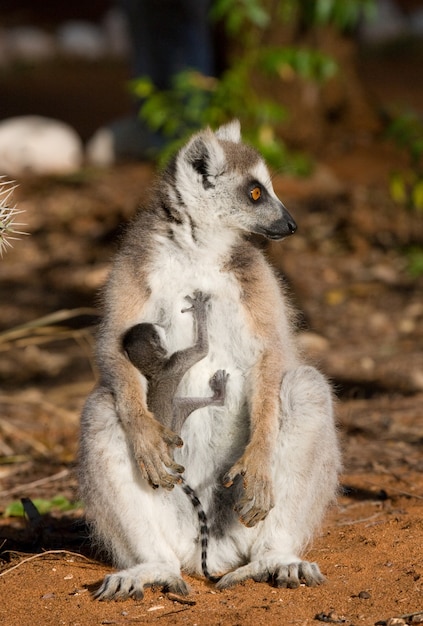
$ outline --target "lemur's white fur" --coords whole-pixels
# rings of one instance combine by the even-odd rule
[[[241,142],[239,124],[235,122],[214,132],[207,130],[192,137],[160,180],[149,207],[131,224],[104,293],[105,315],[98,343],[99,384],[88,399],[83,412],[80,457],[80,489],[96,534],[121,570],[107,577],[97,595],[102,599],[142,596],[144,587],[157,583],[182,594],[188,592],[180,571],[201,573],[201,554],[195,513],[181,490],[153,489],[148,482],[171,488],[166,467],[171,467],[171,450],[178,440],[159,426],[145,406],[145,382],[124,357],[120,344],[123,333],[135,323],[150,322],[164,327],[169,354],[193,344],[192,320],[181,312],[186,294],[199,290],[211,296],[208,317],[209,354],[186,373],[177,394],[183,396],[206,396],[211,375],[220,368],[230,373],[224,407],[209,407],[195,411],[186,421],[181,433],[183,446],[174,450],[175,461],[185,467],[184,476],[199,496],[210,520],[209,565],[211,571],[225,573],[217,587],[224,588],[248,578],[271,581],[280,586],[298,586],[301,580],[312,586],[324,580],[316,564],[301,561],[299,554],[313,534],[335,494],[340,461],[329,387],[319,371],[302,363],[295,344],[285,297],[262,251],[245,238],[250,233],[259,233],[275,239],[290,233],[296,226],[273,191],[268,170],[259,155]],[[261,201],[253,202],[249,190],[259,184]]]

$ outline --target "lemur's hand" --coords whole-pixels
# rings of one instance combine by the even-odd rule
[[[184,468],[173,460],[172,456],[172,448],[183,446],[183,441],[179,436],[169,429],[163,426],[152,417],[145,416],[142,423],[142,429],[135,441],[132,442],[135,460],[143,478],[149,482],[153,488],[161,487],[170,490],[179,482],[178,476],[167,472],[165,467],[179,474],[183,473]]]
[[[274,505],[272,482],[269,463],[268,459],[262,459],[260,455],[250,451],[247,447],[244,454],[232,467],[227,473],[223,480],[224,487],[230,487],[238,475],[242,476],[244,489],[241,498],[234,508],[241,522],[248,527],[252,527],[265,518]]]
[[[182,313],[190,311],[197,312],[201,312],[205,311],[206,305],[210,298],[210,294],[206,294],[196,289],[192,297],[188,295],[184,298],[191,303],[191,306],[181,310]]]
[[[217,370],[214,375],[210,378],[209,383],[210,388],[213,392],[213,399],[215,403],[223,405],[225,401],[226,391],[226,387],[229,375],[225,370]]]

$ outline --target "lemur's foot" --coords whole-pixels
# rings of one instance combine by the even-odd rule
[[[252,579],[257,582],[264,582],[268,581],[277,587],[289,588],[293,589],[299,587],[302,582],[307,586],[313,587],[322,584],[325,580],[317,564],[312,562],[304,561],[294,557],[284,558],[282,554],[281,557],[276,556],[272,557],[265,557],[259,560],[250,563],[224,575],[217,584],[217,589],[227,589],[235,585],[248,579]]]
[[[179,595],[188,595],[189,589],[185,581],[181,578],[180,573],[175,571],[174,566],[170,566],[164,563],[147,563],[136,565],[130,568],[107,575],[104,579],[101,585],[94,595],[95,598],[101,601],[120,600],[125,600],[129,598],[133,598],[138,601],[143,600],[145,588],[155,585]]]
[[[188,295],[184,298],[191,303],[191,306],[181,310],[182,313],[190,311],[204,311],[206,304],[210,298],[210,294],[206,294],[196,289],[192,297]]]
[[[213,392],[214,393],[213,398],[216,402],[221,401],[223,405],[225,398],[226,390],[226,386],[229,376],[229,374],[224,370],[217,370],[213,376],[209,379],[209,385]]]

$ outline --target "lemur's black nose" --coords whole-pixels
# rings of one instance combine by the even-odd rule
[[[297,224],[296,224],[294,219],[290,213],[286,209],[282,204],[283,208],[282,218],[284,225],[284,236],[286,237],[290,235],[293,235],[297,229]]]
[[[287,225],[291,235],[295,233],[297,229],[297,225],[293,219],[292,220],[292,216],[290,220],[289,219]]]

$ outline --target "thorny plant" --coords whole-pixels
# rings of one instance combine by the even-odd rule
[[[24,212],[22,210],[18,210],[16,206],[10,203],[13,192],[17,186],[14,181],[10,181],[4,176],[0,176],[0,257],[3,257],[3,252],[7,250],[10,247],[14,247],[10,240],[18,240],[20,236],[29,234],[17,229],[25,224],[16,221],[16,216]]]

